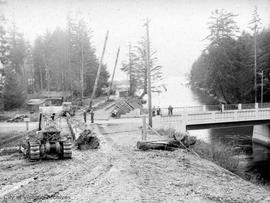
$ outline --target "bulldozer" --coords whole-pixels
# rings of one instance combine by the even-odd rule
[[[28,158],[32,161],[43,159],[68,159],[72,158],[72,147],[71,136],[67,134],[62,133],[59,126],[59,122],[56,113],[46,114],[41,112],[39,118],[39,126],[37,131],[28,136],[27,143],[27,154]]]

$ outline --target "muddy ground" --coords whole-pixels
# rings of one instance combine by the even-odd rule
[[[138,151],[136,148],[136,141],[140,140],[140,133],[139,124],[131,123],[119,123],[109,124],[110,123],[92,126],[99,137],[101,141],[101,148],[97,150],[83,151],[73,150],[73,158],[69,160],[47,161],[29,162],[20,154],[15,154],[7,156],[0,156],[0,202],[165,202],[270,202],[270,192],[258,186],[252,184],[226,171],[213,163],[206,160],[200,159],[187,151],[180,149],[173,152],[161,151]]]

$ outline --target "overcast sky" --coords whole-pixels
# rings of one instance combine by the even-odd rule
[[[164,71],[167,76],[182,76],[189,71],[192,64],[200,54],[201,50],[205,47],[206,42],[201,40],[208,35],[207,24],[208,19],[212,10],[219,9],[224,9],[239,15],[236,20],[241,30],[247,30],[248,25],[255,5],[257,5],[259,14],[262,20],[263,26],[268,27],[270,23],[270,0],[162,0],[7,0],[7,4],[1,5],[1,9],[10,21],[14,20],[20,30],[31,43],[38,34],[42,34],[47,30],[53,30],[56,26],[65,27],[65,21],[67,12],[72,11],[80,11],[87,21],[93,32],[92,42],[95,46],[97,50],[97,56],[100,57],[106,30],[110,31],[107,48],[104,59],[110,73],[112,70],[118,45],[121,47],[120,57],[120,61],[127,60],[128,42],[135,43],[145,34],[144,22],[147,17],[151,19],[150,26],[150,37]],[[126,79],[126,76],[118,70],[116,74],[116,78],[121,79]]]

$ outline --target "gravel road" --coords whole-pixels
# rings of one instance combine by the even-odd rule
[[[83,151],[73,150],[73,158],[69,160],[46,161],[30,162],[26,160],[19,154],[15,154],[7,156],[0,156],[0,202],[246,202],[270,202],[270,192],[260,187],[243,180],[236,176],[228,172],[211,162],[199,158],[183,150],[178,150],[173,152],[161,151],[149,151],[143,152],[136,149],[136,141],[140,140],[140,135],[139,124],[133,123],[106,123],[92,126],[97,134],[101,141],[101,148],[97,150]],[[152,139],[152,135],[147,138]]]

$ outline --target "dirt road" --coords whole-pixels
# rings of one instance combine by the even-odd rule
[[[84,151],[73,150],[73,159],[69,160],[52,161],[30,162],[26,160],[19,154],[14,154],[10,156],[0,156],[0,202],[164,202],[270,202],[270,192],[241,179],[224,170],[212,163],[205,160],[200,160],[195,156],[183,150],[178,150],[173,152],[159,151],[152,151],[144,152],[136,150],[135,146],[140,137],[139,124],[132,123],[116,124],[118,123],[107,124],[93,126],[101,141],[101,146],[100,150]]]

